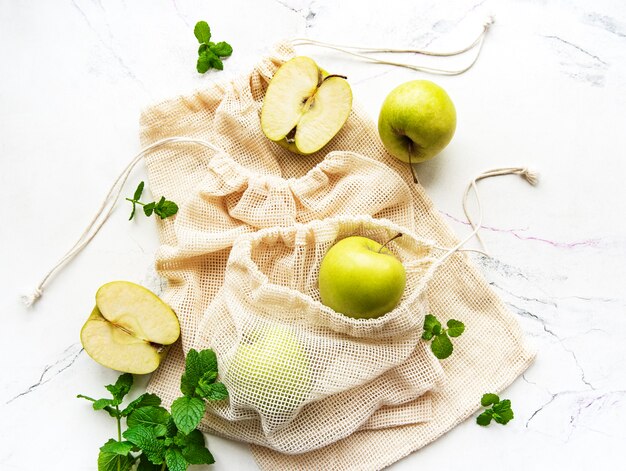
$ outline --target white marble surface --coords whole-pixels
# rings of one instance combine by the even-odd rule
[[[479,427],[470,419],[428,447],[394,465],[391,469],[494,470],[621,468],[626,418],[626,297],[626,201],[623,138],[626,125],[626,4],[618,0],[452,1],[331,1],[279,0],[211,2],[71,0],[24,2],[0,0],[0,193],[3,203],[0,227],[2,340],[0,402],[3,431],[0,443],[0,470],[94,470],[98,447],[116,432],[112,420],[75,398],[77,392],[96,396],[117,374],[94,363],[80,348],[78,332],[91,308],[96,287],[112,279],[130,279],[158,290],[160,283],[151,267],[157,243],[153,221],[143,218],[128,223],[128,207],[121,203],[92,245],[51,282],[39,303],[28,311],[19,302],[18,295],[29,290],[81,232],[115,176],[138,149],[138,114],[145,105],[246,71],[274,41],[294,36],[369,45],[452,47],[473,38],[487,13],[497,17],[476,67],[459,77],[435,77],[397,68],[362,63],[343,56],[303,47],[298,52],[315,56],[326,68],[348,74],[355,96],[375,118],[383,98],[394,86],[410,79],[429,78],[446,87],[456,104],[459,118],[457,134],[444,154],[418,168],[422,183],[459,235],[467,233],[460,206],[462,190],[471,176],[491,167],[526,164],[541,172],[541,184],[534,189],[515,176],[481,184],[487,229],[482,232],[492,259],[476,258],[485,275],[538,346],[537,362],[502,395],[512,399],[517,418],[507,426]],[[235,49],[223,72],[200,76],[194,71],[196,48],[192,27],[200,19],[208,20],[216,38],[229,41]],[[256,469],[247,446],[210,437],[210,447],[217,459],[216,470]],[[146,174],[139,168],[132,176],[127,191]]]

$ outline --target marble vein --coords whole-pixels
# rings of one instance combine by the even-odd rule
[[[85,12],[76,2],[76,0],[71,0],[72,5],[78,12],[82,19],[84,20],[88,27],[94,34],[97,39],[106,50],[111,54],[118,64],[125,75],[133,80],[145,90],[145,85],[136,75],[126,63],[122,57],[117,53],[112,44],[109,43],[103,39],[98,31],[91,22]],[[111,34],[109,30],[108,38],[111,38]]]
[[[558,36],[554,35],[543,35],[544,38],[549,39],[555,40],[567,45],[581,52],[589,57],[606,66],[610,65],[609,64],[596,55],[577,45]]]
[[[481,230],[500,233],[510,234],[518,239],[532,241],[542,243],[553,246],[553,247],[570,249],[577,247],[599,247],[601,239],[593,238],[567,242],[548,239],[546,238],[533,235],[523,235],[518,232],[523,232],[528,230],[528,228],[507,229],[490,226],[482,226]],[[439,212],[450,219],[461,224],[468,226],[471,224],[467,221],[463,220],[449,213],[440,210]]]
[[[586,23],[600,28],[612,34],[621,38],[626,38],[626,24],[619,22],[612,17],[607,16],[596,13],[589,13],[584,18]]]
[[[45,384],[51,381],[64,371],[71,367],[80,356],[84,350],[79,343],[76,343],[71,345],[62,352],[62,357],[53,363],[46,365],[37,381],[22,392],[13,397],[6,402],[7,405],[19,398],[24,396],[34,391]]]

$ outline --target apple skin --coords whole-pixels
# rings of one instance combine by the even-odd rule
[[[360,236],[351,236],[336,243],[326,254],[321,262],[319,276],[319,288],[322,303],[336,311],[349,317],[370,319],[379,317],[394,309],[403,294],[406,283],[406,272],[401,262],[388,250],[376,241]]]
[[[308,356],[302,344],[288,328],[272,326],[256,329],[240,342],[226,374],[227,380],[234,388],[232,393],[238,401],[254,407],[264,415],[274,416],[284,414],[289,414],[300,406],[308,396],[311,390],[312,382]]]
[[[433,158],[447,146],[455,133],[456,125],[456,110],[452,101],[444,89],[431,81],[423,80],[415,80],[402,84],[390,92],[383,103],[379,116],[378,127],[380,137],[387,151],[400,160],[405,162],[419,163]]]

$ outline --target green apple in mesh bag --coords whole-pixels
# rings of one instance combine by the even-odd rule
[[[293,412],[310,394],[312,382],[308,356],[302,344],[289,329],[282,327],[265,327],[254,330],[243,338],[237,349],[225,376],[233,399],[256,408],[261,414],[274,416]]]
[[[352,236],[341,240],[331,247],[322,260],[319,273],[319,289],[322,303],[336,311],[352,318],[377,318],[394,309],[403,294],[406,282],[406,273],[401,261],[383,245],[371,239],[360,236]],[[391,239],[387,243],[400,236],[400,234]]]
[[[398,159],[408,163],[418,163],[432,158],[442,151],[452,139],[456,128],[456,112],[454,104],[444,89],[431,81],[423,80],[416,80],[402,84],[390,92],[383,104],[379,115],[378,128],[380,137],[387,151]]]

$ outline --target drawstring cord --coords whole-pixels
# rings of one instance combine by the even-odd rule
[[[335,50],[370,62],[395,66],[407,68],[412,70],[441,75],[459,75],[470,69],[477,61],[481,51],[486,34],[495,20],[490,16],[484,21],[482,30],[474,41],[469,45],[458,50],[446,52],[441,52],[416,49],[384,48],[373,48],[336,44],[305,38],[295,38],[290,41],[294,46],[305,45],[310,45]],[[459,69],[446,69],[415,65],[403,62],[399,62],[380,59],[367,55],[369,53],[411,53],[435,57],[450,57],[460,55],[473,49],[478,46],[477,53],[469,65]]]
[[[476,236],[485,251],[485,245],[478,233],[482,226],[483,214],[481,203],[477,186],[477,182],[484,179],[499,176],[514,174],[519,175],[525,179],[530,185],[537,186],[539,175],[525,167],[508,167],[489,170],[482,173],[473,179],[468,185],[464,193],[463,200],[463,209],[469,224],[473,230],[469,235],[452,248],[434,247],[434,248],[447,251],[438,262],[443,263],[447,258],[457,251],[475,251],[483,254],[489,256],[486,252],[478,250],[466,249],[461,249],[462,246],[475,236]],[[470,216],[467,207],[467,200],[472,188],[474,191],[478,208],[478,221],[476,224]]]
[[[141,149],[116,179],[93,218],[75,243],[67,252],[43,277],[31,294],[22,296],[22,302],[27,306],[32,306],[43,294],[44,287],[59,270],[85,248],[108,219],[131,172],[144,155],[153,150],[164,145],[174,143],[194,143],[208,148],[217,152],[222,152],[222,150],[210,143],[203,140],[184,137],[168,137],[155,142]]]

